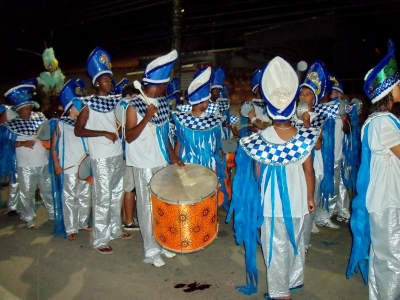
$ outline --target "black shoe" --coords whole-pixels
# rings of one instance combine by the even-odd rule
[[[128,225],[129,224],[124,225],[124,230],[130,231],[139,230],[140,228],[138,223],[132,222],[132,223]]]
[[[12,210],[8,212],[8,216],[18,216],[19,214],[16,210]]]

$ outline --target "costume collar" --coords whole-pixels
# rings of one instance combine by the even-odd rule
[[[31,136],[36,135],[37,131],[41,124],[45,121],[45,117],[42,113],[32,112],[30,119],[31,120],[24,120],[18,117],[12,120],[5,123],[4,122],[4,126],[8,128],[11,131],[19,135],[27,136]]]
[[[160,96],[155,98],[154,98],[156,105],[154,105],[158,108],[157,117],[154,115],[150,121],[153,125],[157,126],[161,126],[167,122],[169,121],[169,107],[164,96]],[[148,106],[142,97],[141,95],[130,100],[130,105],[138,112],[140,116],[144,117]]]
[[[91,95],[91,96],[79,98],[80,99],[81,99],[85,106],[97,112],[104,113],[108,113],[114,110],[115,107],[117,103],[120,99],[122,95],[113,95],[103,96]]]
[[[201,117],[197,117],[187,112],[177,112],[172,112],[172,117],[175,122],[178,123],[184,127],[189,129],[198,131],[209,130],[214,128],[220,126],[223,121],[225,120],[225,116],[213,115],[206,115]]]

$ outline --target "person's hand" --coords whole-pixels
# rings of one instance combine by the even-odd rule
[[[104,133],[103,131],[103,136],[105,137],[114,143],[114,142],[118,140],[118,135],[114,132],[109,132],[105,131]]]
[[[181,167],[186,165],[185,164],[181,159],[180,159],[178,155],[177,156],[174,152],[170,152],[170,158],[171,164],[177,165]]]
[[[311,127],[311,122],[310,115],[308,111],[307,111],[303,113],[301,118],[303,121],[304,126],[307,127]]]
[[[309,213],[311,213],[315,210],[315,206],[314,199],[308,199],[307,204],[308,202],[308,209]]]
[[[59,175],[63,173],[63,170],[59,164],[56,165],[55,163],[54,167],[54,171],[56,175]]]
[[[21,146],[33,149],[36,142],[35,140],[28,140],[21,142],[20,146],[21,144]]]
[[[146,114],[145,114],[144,118],[148,123],[152,118],[158,111],[158,109],[152,104],[151,104],[147,107],[146,112]]]
[[[253,120],[251,119],[256,116],[255,113],[254,109],[253,111],[252,109],[248,114],[248,115],[249,120]]]

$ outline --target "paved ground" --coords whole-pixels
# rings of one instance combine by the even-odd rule
[[[27,229],[18,217],[8,217],[4,208],[0,209],[0,299],[162,299],[263,299],[263,294],[266,290],[266,270],[260,247],[257,256],[259,271],[259,281],[258,292],[250,296],[246,296],[235,290],[235,286],[245,284],[244,252],[242,245],[236,245],[233,235],[232,225],[224,222],[226,213],[223,209],[219,210],[220,229],[217,239],[206,249],[198,252],[177,256],[171,259],[165,259],[166,265],[160,268],[143,263],[143,251],[140,232],[133,232],[133,240],[115,240],[110,243],[116,252],[111,255],[101,255],[91,248],[91,233],[81,231],[76,241],[71,242],[59,236],[51,236],[52,222],[48,220],[44,206],[39,206],[35,229]],[[367,289],[359,274],[348,280],[345,275],[351,244],[351,237],[347,224],[341,224],[341,228],[336,231],[321,228],[321,233],[312,235],[312,246],[307,257],[305,288],[293,294],[293,299],[368,299]]]

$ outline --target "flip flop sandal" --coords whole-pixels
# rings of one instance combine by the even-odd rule
[[[126,239],[131,239],[132,237],[132,235],[127,233],[123,233],[117,238],[125,240]]]
[[[114,253],[113,249],[109,246],[108,245],[106,246],[100,246],[99,248],[95,248],[95,250],[102,254],[110,254]]]

